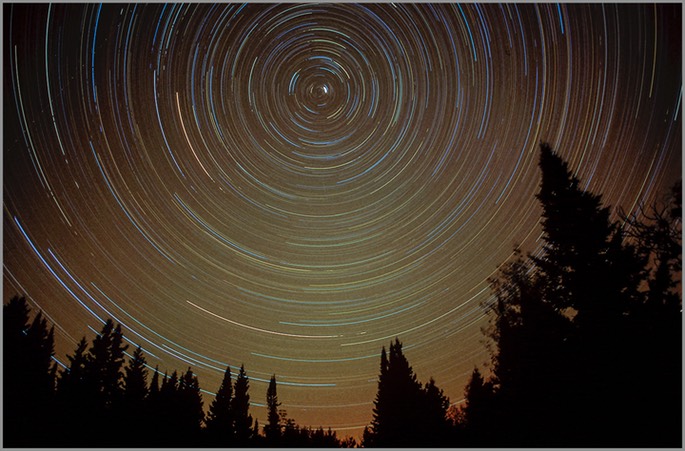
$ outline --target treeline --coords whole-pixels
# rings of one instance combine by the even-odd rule
[[[160,373],[157,367],[151,374],[142,349],[138,347],[129,357],[120,326],[108,319],[90,344],[83,338],[68,359],[66,367],[59,371],[54,360],[54,326],[50,328],[40,312],[30,321],[30,310],[24,298],[14,297],[3,307],[4,392],[3,409],[4,427],[3,446],[8,447],[279,447],[354,447],[357,443],[351,438],[339,439],[335,431],[298,426],[279,406],[275,375],[271,380],[267,393],[268,421],[262,430],[250,414],[249,377],[242,366],[233,383],[230,367],[226,369],[222,382],[205,416],[202,395],[197,377],[189,367],[185,372]]]
[[[492,319],[486,332],[491,341],[492,363],[484,369],[475,368],[465,389],[465,401],[458,407],[450,407],[450,401],[431,379],[425,384],[419,382],[397,339],[381,351],[380,371],[371,424],[363,431],[362,447],[682,447],[682,298],[680,282],[682,265],[682,199],[680,183],[674,187],[667,201],[614,222],[599,196],[583,190],[566,163],[544,143],[540,150],[541,185],[537,196],[542,208],[542,250],[531,256],[519,251],[491,282],[494,296],[486,306]],[[32,321],[24,298],[15,297],[3,307],[4,339],[4,445],[43,447],[279,447],[356,447],[354,439],[339,440],[334,431],[299,427],[280,407],[275,375],[266,391],[267,423],[262,427],[250,416],[249,378],[242,367],[234,380],[229,367],[205,416],[198,379],[191,370],[162,374],[149,368],[139,347],[128,358],[120,326],[108,320],[90,344],[83,338],[61,371],[53,361],[54,333],[40,312]]]

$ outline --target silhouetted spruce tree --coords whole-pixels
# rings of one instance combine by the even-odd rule
[[[117,402],[123,393],[123,367],[125,359],[125,352],[128,348],[128,345],[125,345],[123,335],[120,324],[117,324],[112,333],[109,356],[105,369],[105,387],[104,392],[109,403]]]
[[[147,399],[148,394],[146,361],[141,347],[139,345],[129,360],[124,370],[123,389],[122,401],[115,407],[116,421],[121,431],[120,442],[123,446],[144,446],[147,442],[147,428],[140,427],[146,423],[147,415]]]
[[[423,387],[420,398],[417,432],[425,446],[437,447],[438,446],[450,446],[450,434],[452,425],[448,419],[447,413],[450,405],[449,399],[439,387],[435,383],[434,379],[430,378],[429,382]]]
[[[178,389],[178,371],[173,371],[171,375],[167,375],[167,371],[163,376],[161,382],[159,393],[160,398],[168,403],[173,399],[175,394]]]
[[[31,429],[29,434],[33,445],[49,445],[49,436],[55,433],[51,419],[54,408],[54,401],[56,373],[56,364],[52,359],[54,352],[54,329],[52,325],[48,330],[47,321],[43,317],[42,312],[38,312],[31,323],[26,336],[28,347],[25,362],[25,367],[20,372],[24,378],[24,384],[30,391],[24,392],[25,396],[23,400],[25,410],[30,413],[24,426],[30,425]]]
[[[198,443],[200,436],[201,428],[204,418],[203,402],[197,376],[193,374],[192,370],[188,368],[185,374],[179,379],[177,405],[175,410],[177,415],[180,439],[179,445],[191,446]]]
[[[607,209],[601,208],[599,198],[579,189],[579,182],[569,171],[566,163],[544,143],[540,153],[541,183],[538,197],[543,207],[542,220],[544,244],[542,253],[533,259],[535,268],[516,251],[514,261],[504,267],[497,279],[491,281],[495,295],[493,327],[489,333],[495,344],[492,380],[485,383],[478,372],[474,372],[467,391],[465,415],[467,437],[471,440],[488,440],[480,446],[550,446],[550,441],[558,443],[560,431],[565,427],[572,429],[582,404],[572,398],[564,398],[559,386],[571,394],[580,380],[587,380],[582,375],[579,358],[585,351],[580,343],[577,323],[572,325],[571,316],[585,325],[607,318],[619,310],[615,305],[616,299],[603,296],[593,300],[587,285],[591,272],[606,273],[609,266],[606,261],[612,229]],[[483,394],[490,391],[492,395],[488,402],[487,423],[509,442],[496,442],[498,437],[485,433],[484,417],[473,412],[482,412]],[[577,379],[566,386],[564,380],[570,373]],[[567,405],[567,411],[559,410],[558,405]]]
[[[260,428],[258,419],[255,419],[253,425],[251,436],[251,442],[250,442],[252,447],[264,447],[264,438],[260,432]]]
[[[232,403],[233,397],[233,388],[232,384],[230,366],[227,366],[222,382],[216,394],[215,398],[210,405],[207,416],[205,428],[209,446],[231,446],[234,441],[235,432]]]
[[[371,427],[365,431],[364,440],[364,447],[380,447],[419,446],[425,438],[420,436],[417,425],[421,424],[421,416],[425,413],[421,408],[422,404],[422,395],[421,386],[402,351],[402,345],[397,338],[390,346],[388,357],[383,347],[381,355],[381,364],[378,387],[378,391],[374,405],[373,416]]]
[[[200,429],[204,414],[198,380],[189,368],[180,378],[176,370],[168,377],[164,376],[159,392],[157,405],[159,409],[157,413],[159,424],[158,433],[155,446],[170,447],[187,447],[198,443],[200,439]]]
[[[498,279],[492,282],[496,297],[492,337],[496,346],[491,380],[486,382],[474,376],[467,392],[467,405],[479,388],[492,384],[492,399],[484,417],[488,424],[507,442],[485,442],[478,446],[630,446],[637,443],[648,444],[643,433],[646,421],[634,413],[633,400],[625,394],[649,380],[634,361],[652,362],[640,352],[640,345],[650,342],[635,319],[647,317],[638,313],[645,297],[640,290],[646,258],[626,238],[623,229],[609,219],[609,209],[601,205],[601,197],[582,190],[579,181],[570,172],[567,164],[546,145],[542,145],[540,156],[542,179],[538,196],[542,206],[543,249],[540,255],[524,260],[519,253],[515,262],[505,266]],[[478,429],[465,413],[466,429]],[[655,363],[642,366],[649,369],[660,366]],[[653,445],[656,434],[650,433]]]
[[[250,398],[249,393],[249,381],[243,365],[241,368],[236,380],[234,387],[233,410],[235,417],[236,446],[244,446],[248,445],[253,434],[252,425],[253,421],[252,417],[249,413]]]
[[[54,351],[54,328],[48,329],[46,321],[40,311],[29,325],[30,309],[24,298],[15,296],[3,307],[3,361],[4,395],[3,399],[4,437],[4,446],[44,446],[52,432],[50,419],[48,415],[52,413],[56,368],[52,358]]]
[[[279,443],[281,436],[281,428],[279,410],[280,405],[277,394],[277,387],[275,375],[272,375],[266,394],[267,416],[267,423],[264,427],[264,433],[267,446],[275,446]]]
[[[161,414],[162,400],[160,392],[160,375],[158,366],[156,366],[150,382],[148,395],[146,399],[144,412],[147,418],[145,422],[147,426],[143,441],[145,445],[153,447],[158,447],[160,438],[164,433],[164,422]]]
[[[457,444],[468,447],[489,446],[497,446],[503,444],[494,436],[499,435],[498,427],[501,423],[497,422],[496,407],[494,404],[494,388],[492,382],[485,380],[478,369],[474,368],[470,379],[465,390],[465,403],[462,409],[462,417],[464,432],[461,436],[462,442]]]
[[[96,335],[88,351],[84,369],[86,381],[99,410],[106,410],[122,395],[122,383],[124,355],[128,345],[124,345],[120,325],[115,326],[111,319],[108,319],[103,326],[101,332]]]
[[[148,399],[153,399],[159,396],[160,387],[159,382],[159,369],[156,365],[150,384],[149,389],[149,394]]]
[[[543,208],[542,219],[544,250],[542,256],[534,258],[543,276],[545,295],[561,308],[571,307],[577,311],[577,321],[590,321],[600,318],[605,318],[609,312],[617,310],[617,306],[609,305],[613,299],[602,299],[602,292],[611,287],[596,287],[596,291],[584,284],[596,276],[591,271],[606,277],[609,267],[607,255],[612,228],[609,218],[609,209],[601,206],[601,197],[592,194],[581,189],[579,180],[571,173],[566,162],[559,157],[547,144],[541,144],[540,152],[541,185],[537,196]]]
[[[31,323],[26,335],[28,348],[26,357],[25,368],[26,385],[34,387],[32,395],[36,397],[35,402],[39,405],[44,405],[48,404],[54,394],[56,375],[56,364],[53,360],[54,352],[54,326],[48,328],[47,321],[43,316],[42,312],[38,312]]]
[[[124,370],[123,391],[123,397],[127,405],[127,409],[131,410],[133,409],[140,410],[143,403],[148,393],[146,360],[141,347],[137,347]]]
[[[510,446],[549,446],[550,440],[557,440],[564,431],[567,413],[555,407],[559,405],[568,405],[567,391],[578,382],[570,378],[569,359],[570,352],[566,342],[572,329],[571,321],[553,304],[542,298],[539,282],[530,261],[525,261],[517,249],[514,261],[504,266],[498,279],[491,280],[496,299],[492,309],[495,315],[490,335],[497,347],[493,355],[493,371],[491,383],[495,394],[489,421],[509,442]],[[534,434],[527,430],[534,424],[538,431]],[[486,446],[505,446],[506,444],[490,443]],[[487,440],[495,440],[493,435],[484,435]],[[482,431],[473,433],[482,435]]]
[[[179,377],[178,372],[174,371],[170,377],[165,377],[160,388],[159,399],[160,410],[159,415],[162,422],[161,433],[158,446],[190,446],[199,440],[200,427],[204,416],[202,405],[202,400],[197,379],[189,368],[184,374]]]
[[[157,429],[156,434],[153,438],[156,447],[179,446],[178,443],[180,439],[179,420],[177,415],[178,397],[178,386],[179,382],[178,373],[175,369],[170,376],[165,372],[162,378],[156,404],[156,412],[152,415],[156,415]]]
[[[87,446],[90,438],[90,433],[81,430],[82,425],[87,423],[86,416],[92,409],[90,402],[90,395],[86,389],[86,369],[88,343],[84,336],[78,343],[73,355],[67,355],[68,366],[58,374],[56,398],[57,402],[57,413],[55,418],[58,430],[80,431],[81,433],[55,435],[56,446],[68,447],[79,446]]]
[[[573,323],[594,339],[606,338],[602,331],[609,326],[619,328],[624,315],[636,299],[640,298],[639,290],[642,261],[636,253],[634,247],[626,243],[624,233],[616,222],[609,220],[609,208],[602,205],[601,196],[581,189],[579,180],[571,174],[566,162],[547,145],[541,145],[540,164],[542,179],[538,196],[543,210],[542,215],[543,238],[545,243],[542,255],[533,259],[541,274],[540,280],[544,297],[558,308],[571,307],[575,312]]]
[[[93,340],[86,356],[86,361],[84,366],[85,410],[87,414],[84,419],[84,436],[89,443],[97,443],[103,446],[118,446],[118,435],[112,433],[113,428],[116,424],[116,415],[113,406],[121,401],[123,390],[123,375],[122,368],[124,360],[124,353],[127,347],[124,343],[120,325],[115,326],[112,320],[108,319]]]
[[[29,327],[29,317],[30,309],[25,298],[14,295],[3,307],[3,350],[5,360],[10,359],[20,359],[19,353],[18,349],[22,348],[22,343]]]
[[[390,393],[387,387],[388,369],[388,361],[385,347],[382,347],[381,354],[378,387],[376,397],[374,402],[373,417],[370,427],[365,427],[363,434],[363,447],[378,447],[383,446],[384,436],[387,435],[385,431],[385,419],[392,414],[389,412],[390,404],[389,397]]]
[[[593,446],[628,445],[617,440],[628,437],[623,431],[630,420],[625,413],[630,407],[625,394],[632,384],[629,375],[634,364],[624,343],[629,339],[627,317],[631,305],[640,299],[639,286],[640,261],[633,247],[623,244],[624,238],[618,225],[609,219],[609,208],[602,206],[601,196],[582,190],[578,179],[571,174],[567,164],[548,145],[542,144],[540,156],[542,179],[538,196],[542,206],[542,225],[545,244],[542,255],[534,259],[539,270],[543,298],[561,309],[568,307],[573,309],[574,334],[570,338],[569,349],[574,349],[568,359],[576,380],[583,382],[570,399],[568,421],[575,421],[571,428],[583,432],[573,436],[579,446],[588,445]],[[588,412],[587,405],[594,405]]]
[[[76,391],[80,389],[83,385],[86,359],[86,354],[88,343],[83,336],[72,355],[67,355],[68,365],[63,371],[59,373],[57,384],[58,393],[67,397],[74,397]]]

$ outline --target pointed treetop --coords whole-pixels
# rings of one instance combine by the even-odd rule
[[[154,396],[159,393],[159,371],[158,366],[156,366],[152,378],[150,385],[149,391],[151,396]]]
[[[128,402],[133,404],[140,403],[148,396],[147,376],[148,372],[145,358],[141,346],[138,346],[129,360],[124,370],[123,383],[123,388],[124,396]]]
[[[233,391],[230,366],[227,366],[223,379],[214,399],[211,403],[207,414],[206,427],[208,431],[218,437],[223,441],[219,444],[227,445],[232,438],[234,429],[233,420]]]
[[[278,400],[275,373],[271,378],[266,394],[267,414],[267,423],[264,428],[266,439],[272,444],[276,442],[281,434],[280,417],[278,408],[281,404]]]

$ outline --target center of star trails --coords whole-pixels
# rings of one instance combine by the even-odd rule
[[[327,100],[331,91],[331,88],[328,83],[324,82],[318,82],[311,85],[309,89],[309,93],[312,99],[320,105],[324,104]]]

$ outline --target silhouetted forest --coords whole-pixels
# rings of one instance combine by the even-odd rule
[[[4,447],[374,447],[682,447],[682,296],[680,283],[682,263],[682,199],[680,183],[673,187],[667,201],[644,208],[638,214],[611,221],[609,207],[602,205],[601,196],[583,190],[566,163],[544,143],[540,150],[541,185],[537,196],[542,208],[543,250],[530,256],[517,249],[515,261],[507,263],[491,283],[495,300],[486,306],[492,319],[486,333],[491,343],[492,361],[485,369],[475,368],[465,389],[465,402],[454,408],[433,379],[421,384],[404,354],[399,338],[381,350],[378,386],[371,423],[364,431],[362,442],[338,438],[334,431],[301,427],[279,407],[276,376],[272,377],[266,393],[267,422],[262,428],[250,415],[249,377],[244,367],[235,375],[228,369],[206,413],[198,379],[189,368],[167,374],[150,368],[140,347],[128,355],[120,326],[108,320],[90,343],[84,337],[69,358],[66,367],[59,370],[54,358],[54,330],[39,311],[33,318],[24,298],[15,296],[3,306],[4,386]]]
[[[262,447],[353,447],[357,443],[351,438],[339,439],[335,431],[300,427],[279,408],[275,375],[271,380],[267,394],[269,421],[262,430],[249,413],[250,400],[249,381],[245,368],[241,367],[233,382],[230,366],[226,369],[222,382],[205,415],[198,379],[189,367],[185,372],[160,373],[157,367],[151,375],[143,351],[138,347],[125,363],[126,350],[120,326],[108,320],[90,344],[83,338],[68,359],[68,366],[60,372],[52,358],[54,351],[54,327],[49,327],[40,312],[29,322],[29,309],[25,299],[15,296],[3,308],[4,334],[4,429],[3,446],[8,447]]]

